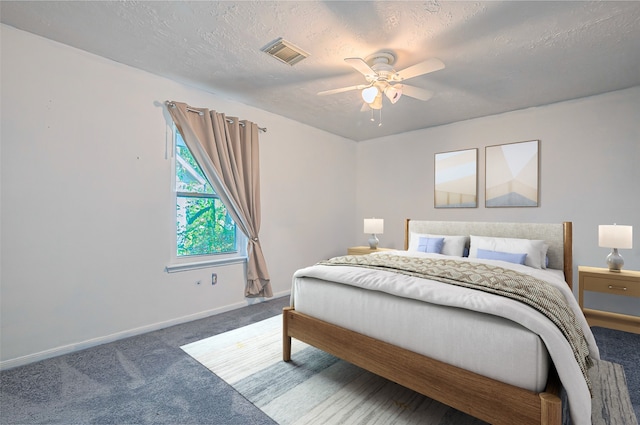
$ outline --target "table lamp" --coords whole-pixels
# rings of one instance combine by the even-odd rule
[[[364,233],[372,235],[369,239],[369,247],[374,250],[377,249],[379,241],[375,234],[383,234],[384,226],[384,219],[369,218],[371,219],[364,219]]]
[[[618,253],[618,249],[632,249],[632,226],[624,225],[599,225],[599,246],[613,249],[606,259],[610,272],[620,272],[624,263],[622,256]]]

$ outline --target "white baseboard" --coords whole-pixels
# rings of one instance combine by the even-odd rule
[[[270,299],[262,298],[247,298],[246,301],[173,319],[144,326],[123,331],[108,335],[58,347],[35,353],[3,361],[0,361],[0,370],[4,370],[16,367],[89,348],[103,344],[161,329],[188,322],[208,317],[266,301]],[[290,291],[285,291],[275,294],[273,298],[281,297],[290,294]]]

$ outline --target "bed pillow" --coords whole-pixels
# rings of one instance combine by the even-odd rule
[[[549,245],[545,243],[544,242],[543,247],[541,253],[541,259],[542,257],[541,266],[542,269],[546,269],[548,267],[549,259],[547,255],[548,249],[549,249]]]
[[[479,249],[477,251],[477,258],[481,259],[498,260],[524,265],[527,255],[526,253],[512,253]]]
[[[512,253],[526,253],[525,265],[534,268],[541,269],[545,260],[543,253],[545,242],[542,240],[536,240],[509,238],[504,238],[477,236],[471,235],[470,253],[468,257],[477,258],[477,250],[480,249]]]
[[[444,238],[434,238],[421,236],[418,240],[418,251],[421,252],[432,253],[436,253],[440,254],[442,250],[444,243]]]
[[[412,232],[410,236],[410,241],[408,251],[412,251],[414,252],[418,251],[418,245],[421,237],[432,238],[442,238],[444,239],[442,248],[440,253],[445,255],[452,256],[462,257],[466,245],[469,238],[468,236],[454,236],[446,235],[424,234],[414,233]]]

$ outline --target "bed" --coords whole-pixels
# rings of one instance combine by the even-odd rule
[[[569,398],[569,411],[575,425],[590,424],[590,394],[585,369],[589,366],[576,361],[579,356],[555,325],[533,308],[498,295],[430,279],[405,271],[403,275],[377,266],[388,261],[434,264],[446,263],[450,266],[503,268],[527,275],[525,279],[549,279],[567,301],[576,332],[583,335],[589,358],[600,358],[595,341],[571,291],[572,279],[572,227],[570,222],[552,224],[425,221],[406,219],[405,224],[405,250],[364,256],[345,256],[299,270],[294,274],[290,307],[283,311],[283,360],[291,361],[291,339],[295,338],[452,407],[492,424],[561,424],[563,407],[559,393],[562,384]],[[526,257],[527,264],[504,263],[504,258],[494,256],[505,252],[478,248],[504,248],[504,243],[526,243],[535,241]],[[440,251],[422,252],[433,241],[439,244]],[[461,257],[460,246],[471,258]],[[545,248],[537,258],[540,245]],[[367,263],[355,265],[348,262]]]

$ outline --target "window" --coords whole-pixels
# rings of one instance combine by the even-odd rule
[[[236,225],[229,215],[226,208],[213,189],[202,172],[185,143],[179,131],[175,130],[175,181],[176,203],[176,257],[180,258],[218,254],[237,253]]]

